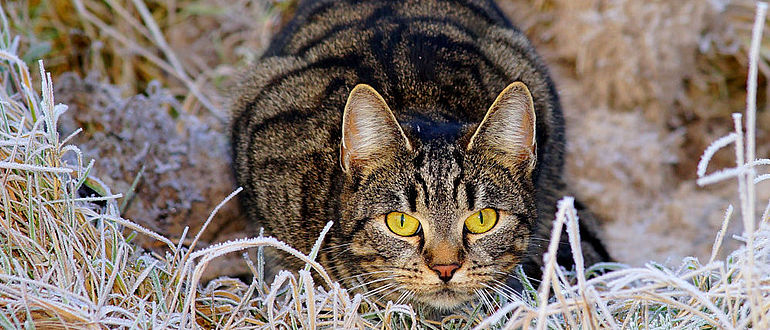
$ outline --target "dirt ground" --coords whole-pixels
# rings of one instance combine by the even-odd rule
[[[749,31],[753,13],[752,1],[525,0],[498,2],[503,10],[526,32],[548,63],[559,90],[568,125],[567,179],[576,195],[604,219],[605,239],[612,255],[619,261],[639,266],[647,261],[681,260],[684,256],[708,257],[725,209],[731,203],[737,207],[735,181],[704,188],[694,185],[696,163],[710,142],[732,130],[731,112],[743,112]],[[117,192],[130,192],[133,182],[137,182],[133,200],[126,207],[125,216],[170,237],[179,237],[187,225],[194,234],[213,208],[235,188],[229,168],[226,123],[227,86],[248,61],[258,56],[292,9],[293,2],[205,0],[150,4],[145,9],[153,13],[165,42],[160,42],[140,8],[127,0],[122,11],[97,2],[20,2],[21,6],[8,5],[14,26],[29,43],[28,55],[38,45],[49,45],[50,51],[41,55],[54,73],[57,101],[71,105],[61,122],[63,137],[79,127],[85,130],[74,140],[89,158],[96,159],[94,172]],[[226,205],[202,238],[209,242],[254,235],[256,229],[239,217],[236,203]],[[757,155],[766,158],[770,151],[770,113],[766,108],[767,51],[763,50],[760,84]],[[731,148],[718,154],[708,171],[735,165]],[[210,268],[226,273],[238,271],[243,263],[238,255]],[[758,186],[758,203],[763,205],[770,197],[770,183]],[[731,234],[742,232],[738,220],[728,227]],[[729,250],[737,241],[729,239],[724,250]]]

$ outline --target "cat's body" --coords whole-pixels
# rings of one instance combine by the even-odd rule
[[[496,286],[517,263],[539,264],[558,200],[565,194],[562,178],[564,139],[563,120],[556,91],[547,70],[523,34],[515,30],[492,1],[306,1],[241,84],[234,106],[232,128],[234,167],[238,183],[244,187],[243,204],[248,216],[268,233],[307,253],[327,221],[335,220],[319,258],[335,278],[349,284],[365,282],[368,290],[379,289],[389,298],[405,298],[440,308],[453,308],[473,297],[479,282]],[[469,234],[467,217],[484,208],[494,209],[500,217],[487,233]],[[401,237],[386,221],[386,215],[400,211],[419,219],[419,232]],[[591,262],[609,258],[593,232],[586,227],[582,229]],[[494,133],[511,129],[511,138]],[[586,212],[582,220],[592,221]]]

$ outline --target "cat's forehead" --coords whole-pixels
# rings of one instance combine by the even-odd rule
[[[463,150],[457,143],[456,139],[450,136],[434,136],[420,141],[414,161],[414,174],[415,182],[419,183],[423,196],[423,206],[434,216],[445,218],[448,214],[444,214],[460,207],[457,199],[458,181],[462,180]],[[442,214],[432,214],[438,211]]]
[[[464,149],[458,143],[457,139],[444,137],[437,137],[421,141],[417,146],[414,164],[416,170],[434,179],[450,179],[458,175],[463,164],[464,158]]]
[[[457,144],[455,140],[442,140],[434,139],[421,144],[417,152],[419,153],[416,159],[415,164],[417,169],[437,179],[441,178],[448,179],[458,175],[463,162],[464,154],[461,147]]]

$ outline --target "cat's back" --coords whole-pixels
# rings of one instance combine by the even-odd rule
[[[316,46],[332,39],[338,39],[343,35],[352,44],[366,45],[358,42],[368,42],[374,34],[391,33],[399,34],[406,28],[437,29],[438,34],[459,36],[463,34],[470,34],[477,37],[484,35],[490,26],[513,27],[492,1],[484,0],[422,0],[418,1],[380,0],[354,1],[338,0],[302,0],[293,18],[273,41],[263,56],[303,55]],[[355,31],[369,31],[373,34],[362,34]],[[455,28],[460,31],[450,31]],[[393,35],[397,39],[401,36]]]
[[[236,129],[251,131],[264,128],[272,123],[291,123],[300,118],[318,118],[313,124],[332,131],[338,131],[346,96],[356,84],[366,83],[382,94],[399,121],[419,120],[479,122],[498,93],[511,82],[523,81],[533,94],[538,120],[538,144],[561,143],[562,121],[555,90],[545,67],[523,34],[515,29],[492,1],[461,0],[373,1],[310,0],[301,2],[294,17],[280,32],[240,86],[234,107],[233,120]],[[339,138],[333,132],[324,139]]]

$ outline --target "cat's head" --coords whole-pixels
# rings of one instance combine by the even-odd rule
[[[505,282],[512,269],[525,255],[536,214],[533,179],[536,161],[535,114],[531,93],[523,83],[517,82],[505,88],[491,105],[480,123],[446,123],[417,120],[399,123],[381,95],[368,85],[358,85],[351,92],[344,112],[340,163],[348,178],[343,195],[343,231],[351,238],[344,254],[333,259],[350,285],[363,287],[374,296],[396,301],[415,301],[440,309],[452,309]]]

